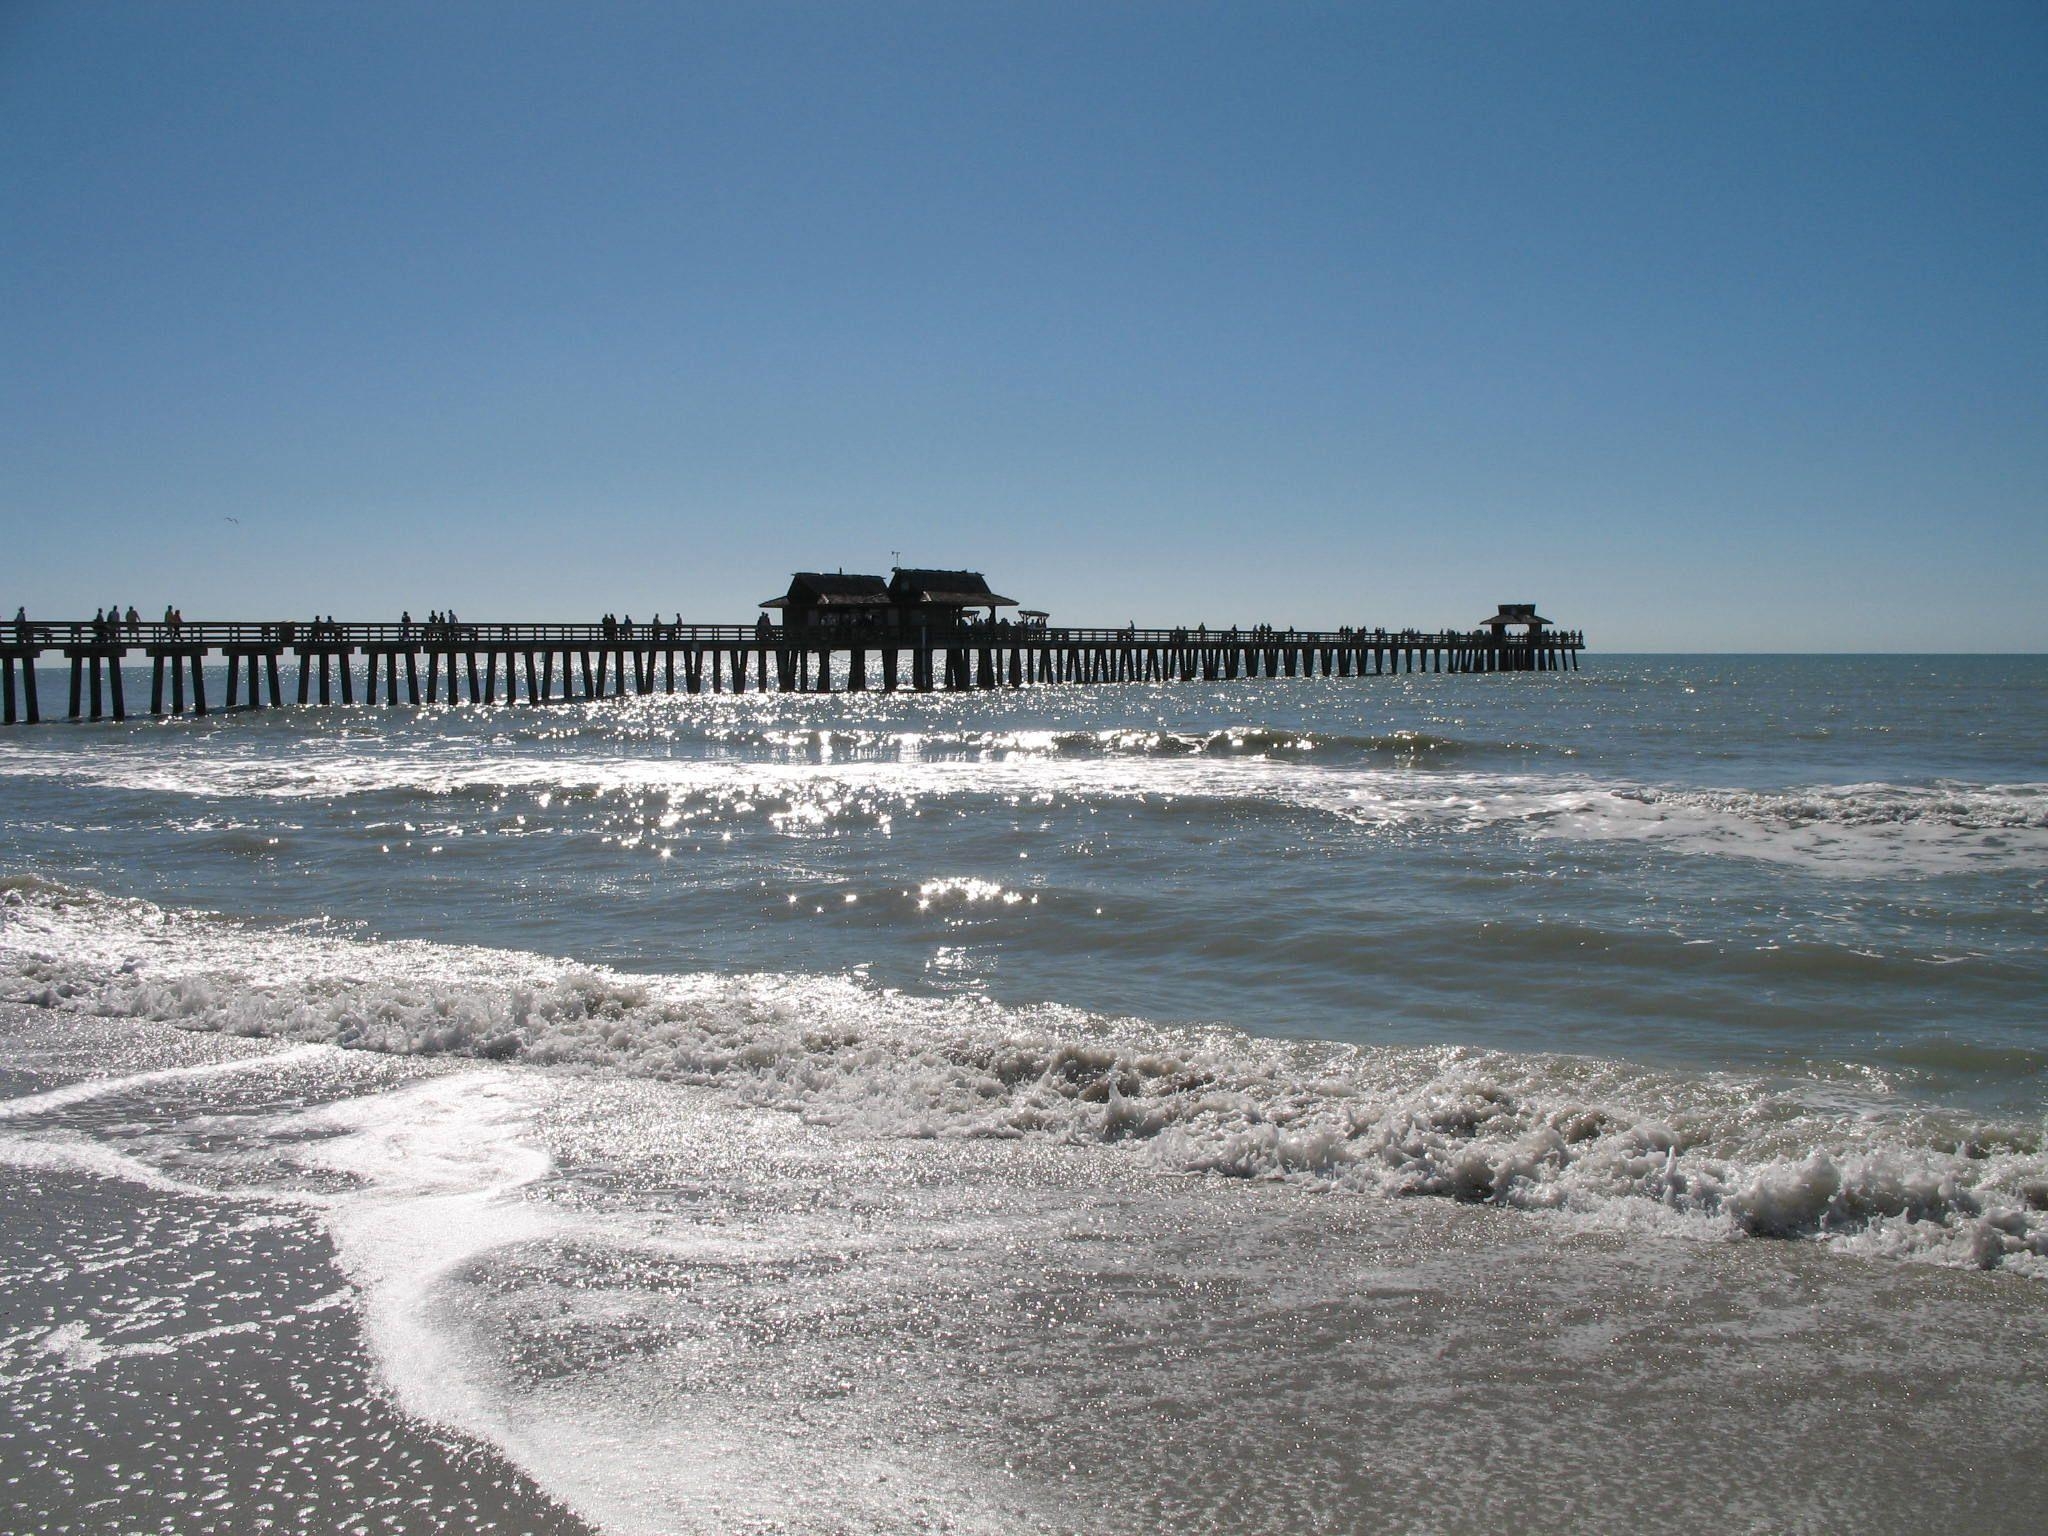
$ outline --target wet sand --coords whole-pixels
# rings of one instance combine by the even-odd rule
[[[275,1045],[14,1007],[0,1014],[0,1051],[40,1110],[0,1116],[5,1524],[15,1531],[1009,1531],[1919,1531],[1951,1521],[1989,1532],[2033,1530],[2047,1488],[2048,1336],[2039,1281],[1849,1256],[1808,1245],[1569,1230],[1515,1211],[1318,1193],[1294,1185],[1161,1175],[1115,1148],[877,1138],[736,1105],[728,1095],[627,1079]],[[94,1062],[126,1075],[120,1092],[50,1093]],[[503,1169],[538,1149],[537,1175],[508,1186]],[[252,1070],[138,1076],[242,1059]]]
[[[126,1176],[109,1160],[93,1173],[90,1108],[0,1126],[8,1153],[0,1174],[0,1527],[12,1532],[496,1531],[578,1536],[590,1530],[488,1445],[405,1414],[378,1378],[365,1347],[354,1296],[316,1219],[275,1201],[180,1193]],[[0,1091],[10,1096],[56,1087],[82,1057],[148,1070],[268,1053],[264,1043],[146,1031],[123,1052],[102,1026],[50,1026],[41,1010],[0,1010],[0,1034],[13,1068]],[[35,1141],[62,1155],[39,1158]]]

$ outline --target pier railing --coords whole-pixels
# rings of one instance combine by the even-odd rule
[[[411,645],[422,650],[437,645],[568,647],[697,645],[852,646],[912,648],[922,644],[1040,643],[1098,645],[1272,644],[1305,646],[1498,644],[1509,647],[1584,644],[1583,632],[1547,629],[1537,636],[1496,636],[1487,630],[1279,629],[1264,627],[1214,629],[1054,626],[1009,623],[918,626],[772,626],[644,621],[611,627],[598,623],[475,622],[332,622],[317,620],[139,622],[135,624],[34,620],[0,624],[0,646],[33,648],[103,646],[123,648],[173,646],[212,650],[227,646],[261,646],[355,648]]]

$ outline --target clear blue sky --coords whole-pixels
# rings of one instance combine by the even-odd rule
[[[2048,589],[2048,6],[2008,5],[1006,4],[0,4],[0,603],[54,616],[111,600],[206,617],[445,608],[478,618],[661,612],[742,619],[794,569],[961,563],[1070,621],[1464,624],[1524,597],[1611,649],[2042,649]]]

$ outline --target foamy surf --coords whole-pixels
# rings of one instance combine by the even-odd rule
[[[1647,1228],[1714,1241],[1745,1236],[1798,1238],[1855,1252],[2048,1275],[2048,1174],[2040,1128],[1902,1103],[1870,1072],[1815,1083],[1724,1073],[1677,1075],[1611,1061],[1462,1050],[1322,1045],[1256,1039],[1227,1028],[1170,1028],[1057,1008],[1009,1009],[975,997],[919,998],[845,979],[785,975],[636,977],[520,953],[270,932],[132,901],[14,891],[0,911],[0,984],[5,1000],[74,1013],[409,1056],[485,1058],[539,1071],[597,1072],[712,1088],[742,1113],[768,1110],[878,1138],[1030,1139],[1135,1152],[1161,1173],[1283,1181],[1326,1192],[1487,1203],[1588,1227]]]

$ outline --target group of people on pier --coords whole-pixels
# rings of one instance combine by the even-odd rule
[[[445,612],[436,610],[430,611],[419,630],[420,637],[424,639],[455,639],[461,634],[458,617],[452,609]],[[400,640],[414,639],[415,624],[408,609],[401,612],[400,623]]]
[[[1234,644],[1246,638],[1255,640],[1294,639],[1297,635],[1296,629],[1290,626],[1284,632],[1269,624],[1259,624],[1244,632],[1235,624],[1228,629],[1215,632],[1215,639]],[[1184,626],[1176,626],[1165,632],[1170,643],[1185,644],[1190,642],[1205,643],[1212,637],[1205,622],[1201,622],[1191,631]],[[1133,620],[1128,622],[1123,633],[1135,641],[1139,628]]]
[[[1369,630],[1361,626],[1341,626],[1338,631],[1340,637],[1347,640],[1358,639],[1413,641],[1425,638],[1423,631],[1411,628],[1394,631],[1389,631],[1382,627]]]
[[[97,610],[91,628],[93,638],[96,643],[112,644],[120,640],[124,617],[118,604]],[[131,638],[139,637],[141,622],[139,612],[131,603],[125,612],[125,623],[128,634]]]
[[[124,610],[117,604],[100,607],[88,626],[72,625],[74,635],[81,626],[88,630],[93,644],[116,645],[125,637],[131,641],[140,641],[143,621],[138,609],[131,603]],[[15,643],[25,646],[36,643],[39,637],[45,644],[50,642],[50,627],[36,625],[25,612],[25,605],[18,605],[12,623]],[[182,612],[173,605],[166,605],[161,623],[165,631],[175,637],[183,626]]]
[[[1012,619],[1005,617],[977,617],[964,618],[959,627],[960,632],[970,635],[983,636],[1035,635],[1046,632],[1046,624],[1042,618]]]
[[[629,613],[622,618],[606,612],[600,622],[600,633],[606,641],[633,640],[636,636],[654,643],[677,640],[684,625],[680,609],[674,622],[664,625],[657,610],[652,619],[637,627]]]

